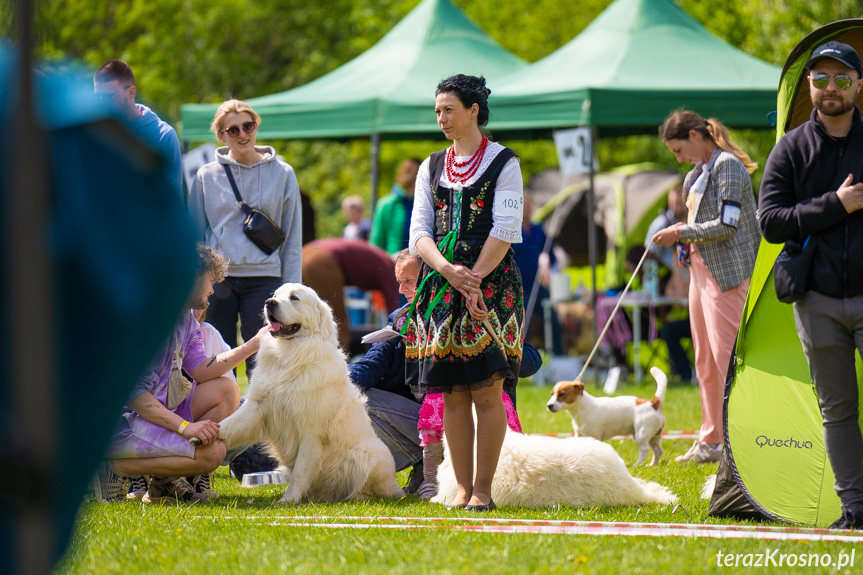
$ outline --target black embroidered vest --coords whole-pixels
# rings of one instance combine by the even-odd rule
[[[478,255],[481,250],[493,227],[492,206],[494,206],[496,182],[505,164],[516,155],[510,148],[503,148],[488,167],[472,185],[463,188],[461,202],[461,221],[454,253],[458,255]],[[432,193],[435,213],[434,234],[435,242],[440,242],[453,227],[455,191],[439,181],[445,167],[446,149],[431,155],[429,161],[430,186]]]

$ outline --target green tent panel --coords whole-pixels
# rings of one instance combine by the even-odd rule
[[[780,70],[735,48],[712,34],[671,0],[616,0],[575,38],[552,54],[496,83],[491,98],[494,113],[489,127],[499,130],[550,128],[578,125],[594,125],[613,133],[638,131],[659,126],[673,107],[686,106],[706,116],[713,116],[734,127],[767,127],[766,115],[774,110]],[[682,54],[688,62],[701,62],[696,66],[681,65]]]
[[[261,138],[347,138],[381,134],[419,135],[440,133],[434,113],[434,90],[440,80],[457,73],[483,75],[490,80],[510,74],[525,66],[524,62],[503,48],[481,30],[448,0],[424,0],[374,46],[359,56],[316,80],[288,91],[246,100],[262,117],[260,132]],[[210,126],[217,104],[188,104],[181,107],[184,141],[211,139]]]
[[[834,490],[834,479],[824,446],[820,410],[803,351],[797,335],[792,306],[777,301],[773,284],[772,267],[782,246],[762,241],[744,308],[737,344],[726,390],[725,459],[720,464],[719,477],[733,480],[718,482],[709,509],[710,515],[757,517],[806,525],[827,526],[841,515],[840,502]],[[804,67],[810,53],[818,45],[831,39],[850,43],[863,54],[863,18],[830,23],[805,37],[792,52],[784,67],[778,93],[777,138],[809,119],[812,109]],[[863,369],[858,358],[858,383],[863,381]]]

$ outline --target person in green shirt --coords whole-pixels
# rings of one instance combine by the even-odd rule
[[[391,193],[381,199],[375,207],[371,232],[369,242],[394,255],[407,247],[410,222],[410,217],[413,207],[414,188],[418,170],[421,163],[417,158],[409,158],[403,162],[396,177]]]

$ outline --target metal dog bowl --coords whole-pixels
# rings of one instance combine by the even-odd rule
[[[285,484],[287,482],[284,474],[279,471],[269,471],[263,472],[247,473],[243,475],[242,482],[242,487],[253,487],[267,485]]]

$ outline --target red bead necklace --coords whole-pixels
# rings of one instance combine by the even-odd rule
[[[447,178],[452,182],[460,183],[464,184],[474,176],[481,164],[486,149],[488,144],[488,138],[484,135],[477,150],[466,162],[455,162],[454,146],[450,146],[447,151],[445,165]],[[462,172],[456,171],[456,168],[468,168]]]

